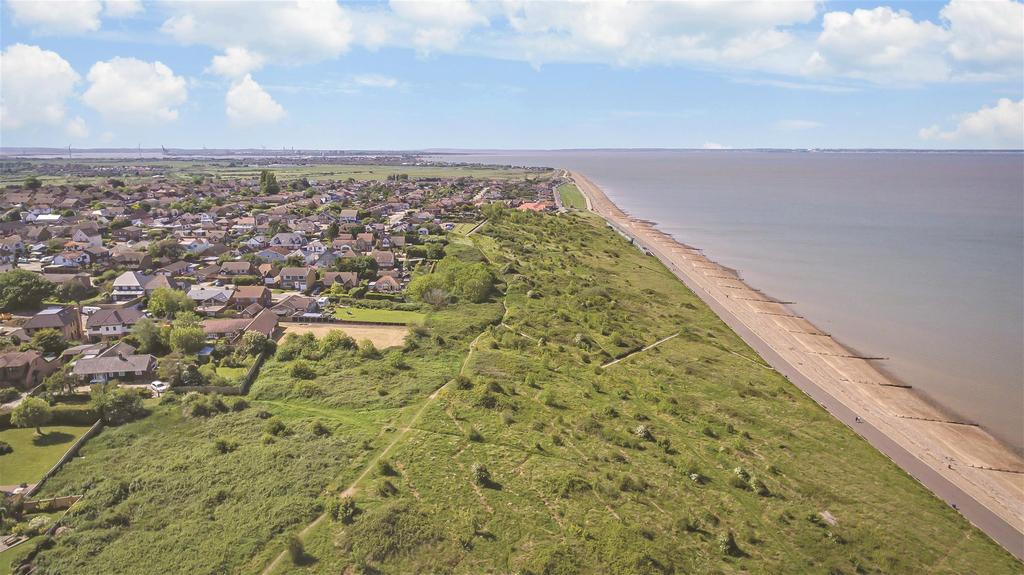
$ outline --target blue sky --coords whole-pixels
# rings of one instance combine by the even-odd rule
[[[5,1],[2,7],[0,144],[7,146],[144,147],[278,147],[352,149],[672,147],[811,147],[1024,148],[1024,5],[1017,1],[885,2],[541,2],[401,2],[349,3],[293,1],[261,2],[138,2],[134,0]]]

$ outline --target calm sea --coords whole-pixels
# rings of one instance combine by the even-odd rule
[[[845,344],[867,355],[891,358],[880,366],[961,416],[977,422],[1014,448],[1024,451],[1024,153],[899,153],[728,151],[555,151],[463,154],[438,157],[449,161],[564,167],[584,172],[625,211],[656,223],[680,241],[703,249],[710,258],[739,271],[749,284],[780,300],[795,301],[794,309]]]

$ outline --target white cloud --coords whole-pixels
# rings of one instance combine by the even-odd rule
[[[84,119],[79,116],[77,116],[70,120],[65,127],[65,129],[68,135],[74,138],[83,139],[88,137],[89,133],[88,127]]]
[[[223,55],[215,56],[206,71],[229,78],[239,78],[259,69],[264,65],[264,57],[241,47],[228,47]]]
[[[8,5],[17,24],[31,27],[35,32],[47,34],[82,33],[95,31],[100,28],[101,22],[99,16],[103,6],[99,0],[69,0],[58,2],[50,2],[35,0],[8,0]]]
[[[807,71],[812,74],[841,75],[877,81],[907,82],[940,81],[948,78],[950,71],[943,53],[949,34],[944,28],[927,21],[915,21],[909,12],[903,10],[897,11],[887,7],[878,7],[870,10],[858,9],[851,12],[829,12],[823,16],[823,29],[817,40],[817,50],[807,61]]]
[[[141,0],[104,0],[104,15],[113,18],[127,18],[141,14],[144,10]]]
[[[227,107],[226,112],[231,121],[238,125],[251,125],[276,122],[285,117],[286,113],[283,107],[278,103],[248,74],[242,79],[233,85],[226,94],[225,102]]]
[[[1017,65],[1018,71],[1024,56],[1024,3],[1008,0],[991,0],[983,2],[975,1],[953,0],[941,10],[940,15],[947,23],[952,34],[952,41],[949,47],[950,54],[958,61]]]
[[[206,45],[221,49],[244,48],[281,63],[306,63],[337,57],[348,49],[352,40],[351,22],[347,13],[333,0],[284,0],[272,2],[176,2],[167,5],[172,14],[163,24],[161,30],[181,43]]]
[[[819,128],[824,125],[820,122],[810,120],[794,119],[777,121],[774,125],[776,129],[784,131],[799,131]]]
[[[957,127],[950,131],[944,131],[937,125],[919,130],[919,137],[926,140],[937,140],[974,145],[1020,149],[1024,148],[1024,99],[1015,102],[1007,98],[1002,98],[992,107],[983,106],[980,110],[960,116]]]
[[[721,150],[730,149],[730,147],[719,143],[709,141],[703,144],[702,149],[709,150]]]
[[[487,27],[490,21],[481,11],[482,5],[470,3],[466,0],[448,0],[442,1],[420,0],[391,0],[389,5],[392,13],[403,24],[412,25],[411,39],[414,46],[421,54],[429,54],[436,50],[451,51],[457,47],[468,30],[480,26]]]
[[[0,126],[13,129],[34,124],[59,125],[64,119],[67,99],[71,96],[80,77],[59,54],[34,46],[15,44],[6,48],[0,55]]]
[[[375,88],[393,88],[399,85],[398,80],[392,77],[376,74],[361,74],[363,75],[358,75],[353,78],[354,83],[360,86]]]
[[[179,112],[177,108],[187,100],[187,84],[184,78],[174,75],[172,70],[160,62],[147,62],[132,58],[116,57],[110,60],[98,62],[92,66],[87,76],[90,85],[83,95],[83,101],[89,106],[101,113],[107,121],[126,123],[162,123],[176,120]]]

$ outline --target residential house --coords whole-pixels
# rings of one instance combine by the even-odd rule
[[[86,334],[89,338],[98,339],[116,337],[118,338],[129,333],[135,325],[145,315],[136,307],[116,309],[101,309],[91,314],[86,321]]]
[[[24,390],[28,390],[42,383],[45,378],[61,365],[58,361],[47,362],[39,351],[30,350],[28,351],[13,351],[0,354],[0,387],[16,387]]]
[[[77,268],[88,266],[91,261],[91,257],[86,251],[65,251],[53,257],[53,265],[62,267]]]
[[[317,273],[312,267],[285,267],[280,271],[277,281],[278,286],[284,289],[293,289],[304,292],[312,288],[317,283]]]
[[[187,296],[196,303],[196,311],[201,314],[212,315],[221,312],[231,303],[234,293],[232,288],[194,286],[187,292]]]
[[[400,292],[402,288],[400,283],[397,279],[390,275],[382,275],[371,285],[371,289],[376,292],[385,293],[393,293]]]
[[[255,268],[251,262],[242,260],[240,261],[232,261],[224,262],[221,266],[220,274],[223,276],[231,276],[254,275],[256,274]]]
[[[320,306],[315,298],[305,296],[293,295],[285,298],[272,307],[271,311],[280,317],[289,318],[308,316],[319,316]]]
[[[278,324],[278,316],[269,310],[264,309],[251,318],[206,319],[202,324],[204,331],[208,339],[226,338],[233,340],[248,332],[254,332],[263,334],[268,338],[273,338]]]
[[[121,274],[113,281],[111,296],[115,302],[128,301],[147,295],[145,287],[151,277],[136,271],[129,271]]]
[[[382,251],[376,250],[372,252],[372,256],[380,269],[391,269],[395,267],[395,260],[394,253],[390,251]]]
[[[271,291],[264,286],[239,286],[234,295],[234,302],[236,309],[241,310],[255,304],[265,307],[270,307],[271,303]]]
[[[22,326],[28,336],[32,336],[39,331],[45,329],[56,329],[68,340],[77,340],[81,338],[81,323],[79,311],[76,306],[65,306],[48,308],[39,312],[32,317]]]
[[[101,383],[116,379],[121,381],[148,378],[152,376],[157,366],[157,361],[155,357],[149,354],[135,354],[136,349],[127,344],[119,343],[109,348],[96,356],[79,359],[75,362],[72,373],[82,379],[94,383]]]
[[[335,283],[339,283],[343,288],[350,289],[358,285],[359,281],[358,276],[356,272],[342,272],[332,271],[324,273],[322,280],[322,282],[325,288],[331,288]]]
[[[292,232],[280,232],[273,236],[269,242],[271,247],[299,248],[303,246],[306,242],[305,238],[300,234]]]

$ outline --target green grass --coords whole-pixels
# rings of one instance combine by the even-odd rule
[[[335,317],[347,321],[371,323],[391,323],[421,325],[425,320],[426,315],[421,312],[350,307],[338,307],[335,311]]]
[[[289,180],[304,177],[316,179],[330,179],[381,180],[397,174],[407,174],[411,179],[471,177],[494,179],[515,179],[548,177],[551,173],[513,169],[494,169],[477,166],[428,166],[317,164],[313,165],[275,165],[272,169],[280,180]],[[74,164],[103,166],[128,164],[139,166],[161,167],[163,175],[185,178],[200,174],[225,178],[256,178],[264,167],[231,166],[229,161],[219,160],[177,160],[169,159],[136,161],[118,160],[76,160]],[[92,183],[108,180],[108,176],[92,177],[38,176],[45,184]],[[32,171],[13,173],[5,170],[0,175],[0,185],[21,184]],[[121,179],[130,184],[149,180],[149,176],[141,177],[128,176]],[[50,164],[63,165],[69,162],[62,160],[35,160],[34,164]]]
[[[468,234],[473,228],[477,226],[479,222],[461,222],[456,224],[451,233],[462,235]]]
[[[249,368],[245,366],[239,367],[229,367],[219,366],[216,370],[216,374],[228,380],[229,384],[234,385],[240,383],[248,371]]]
[[[87,431],[90,426],[59,426],[49,427],[43,426],[44,436],[36,436],[34,429],[24,429],[16,428],[0,431],[0,440],[9,443],[14,449],[13,453],[0,456],[0,485],[17,485],[23,483],[35,483],[54,465],[73,443]]]
[[[275,573],[381,572],[390,573],[1018,573],[1021,564],[774,371],[749,361],[755,354],[661,264],[637,251],[592,214],[547,215],[505,212],[459,246],[459,257],[484,259],[499,278],[502,292],[484,304],[461,304],[430,313],[402,347],[380,352],[320,348],[322,340],[268,360],[250,393],[251,409],[202,419],[184,419],[178,406],[163,405],[145,420],[106,430],[44,488],[44,497],[86,491],[63,536],[37,559],[42,572],[129,573],[140,567],[163,573],[258,573],[344,489],[363,474],[354,496],[359,512],[349,524],[327,517],[303,538],[308,561],[296,566],[286,557]],[[265,445],[260,409],[280,417],[293,432]],[[681,336],[603,370],[601,363],[675,332]],[[732,533],[740,552],[725,555],[719,542]],[[217,437],[238,445],[225,455],[213,450]],[[492,480],[477,482],[473,469],[483,464]],[[327,438],[313,434],[317,420],[332,430]],[[832,527],[818,517],[827,509],[839,522]],[[373,463],[389,444],[386,467]]]
[[[585,198],[578,188],[574,183],[565,183],[558,186],[557,190],[562,200],[564,206],[580,210],[586,210],[587,207]]]
[[[12,566],[21,562],[26,555],[42,540],[44,536],[38,535],[31,538],[15,547],[0,552],[0,573],[5,575],[12,572]]]

